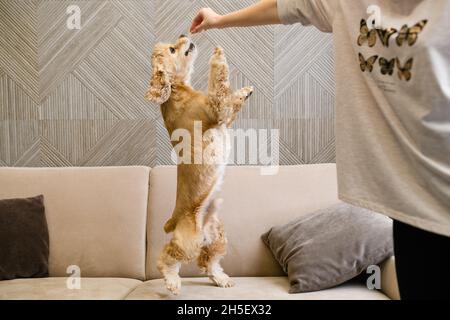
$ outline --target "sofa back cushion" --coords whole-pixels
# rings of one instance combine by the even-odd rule
[[[278,173],[274,175],[261,175],[260,167],[228,167],[220,196],[225,200],[218,214],[224,223],[228,239],[228,253],[222,263],[225,271],[232,276],[277,276],[285,274],[261,240],[261,235],[274,226],[287,223],[298,217],[332,205],[338,203],[337,194],[336,168],[334,164],[313,165],[280,167]],[[159,167],[152,169],[150,181],[149,204],[147,262],[147,279],[153,279],[162,277],[156,268],[156,262],[165,243],[172,237],[164,233],[163,228],[164,223],[170,216],[174,207],[176,192],[176,167],[172,167]],[[193,262],[190,266],[182,266],[181,275],[186,276],[196,276],[200,273]]]
[[[80,267],[81,277],[121,277],[141,279],[145,278],[145,233],[148,191],[149,167],[105,167],[101,168],[0,168],[0,199],[26,197],[38,194],[43,194],[50,239],[49,276],[68,276],[67,268],[72,265]]]

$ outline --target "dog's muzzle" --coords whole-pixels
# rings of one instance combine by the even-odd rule
[[[196,47],[194,43],[189,40],[191,39],[188,39],[190,43],[188,48],[185,52],[185,56],[186,56],[190,55],[188,54],[195,50]],[[179,39],[184,38],[189,38],[185,35],[183,34],[179,36]]]
[[[195,50],[195,44],[192,42],[191,42],[188,49],[185,53],[186,56],[190,55],[188,54]]]

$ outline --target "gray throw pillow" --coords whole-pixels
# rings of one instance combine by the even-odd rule
[[[263,241],[269,248],[288,276],[290,284],[290,293],[298,293],[322,290],[339,285],[357,276],[364,271],[371,265],[376,265],[393,255],[392,220],[380,214],[343,203],[336,205],[302,217],[286,225],[274,227],[262,236]]]
[[[49,237],[47,223],[45,215],[44,200],[42,195],[33,198],[0,200],[0,280],[8,280],[17,278],[48,277],[49,241]]]

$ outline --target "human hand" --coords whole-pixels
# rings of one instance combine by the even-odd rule
[[[191,33],[196,33],[219,27],[220,20],[222,16],[213,11],[212,9],[208,8],[202,8],[193,20],[190,30]]]

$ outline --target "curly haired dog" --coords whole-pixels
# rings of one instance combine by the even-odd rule
[[[178,129],[187,130],[192,138],[195,133],[195,123],[201,122],[201,140],[191,139],[191,154],[187,155],[190,163],[179,163],[177,169],[177,191],[175,208],[170,219],[166,222],[164,229],[166,233],[173,232],[173,238],[164,248],[157,263],[158,270],[163,274],[167,289],[175,294],[179,293],[181,285],[179,270],[182,263],[187,263],[195,259],[202,272],[206,273],[218,287],[233,287],[233,282],[220,266],[220,261],[225,254],[227,241],[223,226],[217,215],[217,211],[221,201],[216,194],[222,182],[226,163],[217,159],[226,159],[229,149],[225,141],[228,137],[227,130],[235,119],[245,100],[251,95],[253,88],[249,86],[232,93],[229,81],[229,68],[222,49],[216,48],[210,60],[209,80],[207,94],[194,90],[190,85],[190,79],[197,54],[196,46],[190,39],[183,35],[173,44],[160,43],[155,46],[151,59],[153,72],[146,98],[161,105],[161,110],[165,125],[170,137]],[[182,156],[186,160],[186,153]],[[174,148],[176,143],[172,141]]]

